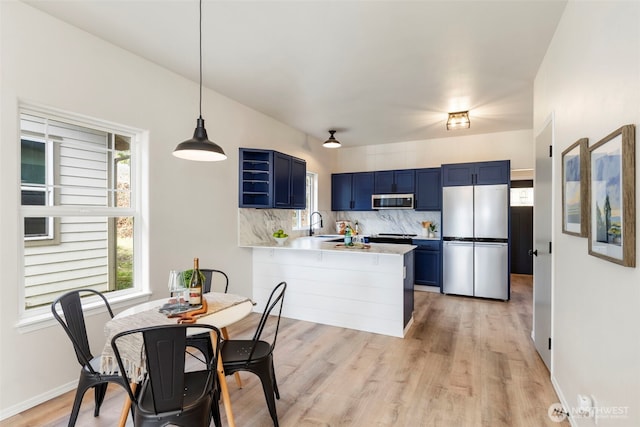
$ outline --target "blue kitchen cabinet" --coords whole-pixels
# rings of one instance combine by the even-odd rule
[[[441,240],[413,239],[413,245],[416,245],[415,254],[415,284],[441,287],[441,259]]]
[[[442,204],[441,168],[426,168],[415,170],[415,177],[416,185],[415,196],[416,194],[415,207],[416,210],[433,211],[440,211]]]
[[[470,163],[450,164],[442,165],[442,176],[443,186],[489,185],[496,184],[505,184],[509,183],[510,177],[510,160],[496,161]]]
[[[273,206],[273,152],[269,150],[250,149],[240,148],[239,153],[239,207],[256,208],[264,208]]]
[[[405,170],[377,171],[374,174],[375,183],[374,186],[374,194],[413,194],[415,191],[415,172],[412,168]]]
[[[364,211],[371,210],[371,197],[373,193],[374,185],[374,172],[362,172],[360,173],[352,173],[332,174],[332,187],[331,192],[332,200],[331,211]]]
[[[306,205],[306,161],[276,151],[273,153],[274,173],[274,208],[305,209]]]
[[[291,209],[306,209],[306,188],[307,184],[306,179],[306,161],[295,157],[291,157],[292,162],[291,165],[291,193],[292,197],[291,204]]]
[[[306,209],[306,164],[304,160],[286,154],[271,150],[240,148],[239,185],[239,207],[296,209]]]

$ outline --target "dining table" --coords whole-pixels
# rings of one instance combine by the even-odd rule
[[[169,317],[160,311],[161,307],[169,301],[166,297],[133,306],[119,313],[105,324],[105,335],[107,339],[102,354],[100,370],[104,373],[113,373],[118,371],[117,363],[111,345],[111,338],[119,332],[143,327],[173,324],[177,323],[177,318]],[[194,317],[196,324],[205,324],[215,326],[222,331],[224,338],[228,339],[225,328],[247,317],[252,311],[254,304],[249,298],[238,295],[214,292],[202,294],[207,303],[207,312]],[[229,426],[235,427],[234,419],[225,375],[221,357],[219,357],[217,369],[220,385],[221,396]],[[143,378],[145,373],[144,360],[137,360],[127,374],[133,390]],[[121,414],[118,425],[124,427],[131,407],[131,402],[127,395]],[[143,355],[142,347],[133,352],[138,355]]]

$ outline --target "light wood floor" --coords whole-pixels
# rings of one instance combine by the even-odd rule
[[[275,354],[276,371],[281,397],[277,404],[280,425],[284,427],[313,426],[411,426],[475,427],[568,426],[568,422],[554,423],[547,416],[548,406],[559,401],[549,381],[549,373],[534,349],[530,336],[532,319],[532,276],[513,275],[512,280],[512,298],[509,303],[420,292],[415,293],[415,323],[404,340],[396,338],[283,318]],[[251,374],[243,373],[244,389],[238,389],[232,378],[228,379],[237,426],[272,426],[259,380]],[[70,392],[2,422],[0,426],[66,426],[74,395]],[[108,392],[99,418],[93,418],[93,393],[86,393],[77,426],[114,426],[125,395],[117,386]],[[237,338],[251,335],[259,316],[253,315],[229,329],[230,336]]]

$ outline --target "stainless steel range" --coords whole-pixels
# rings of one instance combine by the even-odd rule
[[[389,233],[378,233],[380,234],[373,235],[369,237],[369,241],[373,243],[381,243],[404,244],[411,244],[413,238],[417,236],[416,234],[411,234]]]

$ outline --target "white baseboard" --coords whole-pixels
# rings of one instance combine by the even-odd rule
[[[559,403],[567,410],[570,411],[571,405],[567,401],[555,377],[552,374],[550,377],[552,385],[560,401]],[[567,419],[572,427],[577,427],[574,421],[574,417],[570,416]]]
[[[77,388],[78,382],[79,381],[75,380],[50,390],[46,392],[4,409],[0,410],[0,421],[18,414],[29,409]]]
[[[429,292],[440,293],[440,287],[435,286],[417,285],[414,284],[414,290],[417,291],[422,291]]]

